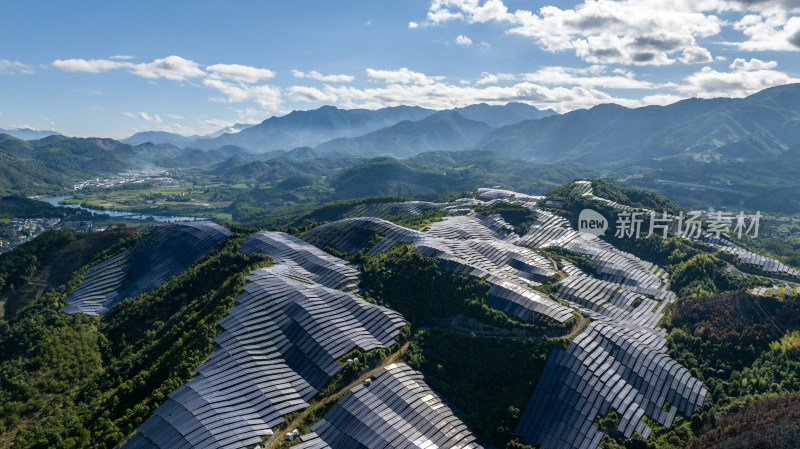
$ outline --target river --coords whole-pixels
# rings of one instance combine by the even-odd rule
[[[62,201],[72,196],[60,196],[58,197],[44,198],[40,200],[58,207],[78,208],[87,211],[98,214],[106,214],[112,217],[122,219],[134,219],[145,220],[151,217],[156,221],[161,222],[188,221],[196,221],[209,220],[205,217],[179,216],[175,216],[148,214],[143,214],[128,212],[109,210],[104,210],[89,208],[78,205],[66,205],[58,204]]]

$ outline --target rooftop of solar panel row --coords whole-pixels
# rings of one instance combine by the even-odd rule
[[[336,361],[356,347],[366,351],[391,347],[405,322],[398,313],[367,302],[349,293],[323,286],[313,281],[319,276],[305,269],[309,264],[330,263],[334,267],[346,267],[345,262],[330,256],[321,257],[316,248],[281,233],[259,233],[244,245],[257,250],[268,243],[274,245],[269,251],[283,251],[280,264],[251,271],[235,307],[218,324],[224,330],[215,340],[216,349],[198,369],[195,377],[171,393],[168,400],[156,409],[153,415],[137,429],[137,435],[124,446],[130,448],[216,447],[243,448],[260,444],[272,434],[271,428],[283,422],[286,415],[306,408],[309,400],[343,367]]]
[[[269,255],[275,263],[283,263],[290,261],[299,265],[309,272],[309,278],[313,281],[328,287],[338,289],[348,289],[358,282],[358,270],[342,259],[337,258],[298,238],[282,232],[261,231],[250,235],[243,241],[241,250],[246,253],[259,253]]]
[[[497,230],[506,225],[499,216],[474,216],[458,217],[439,222],[427,232],[415,231],[384,220],[371,217],[345,219],[319,226],[303,234],[301,238],[320,248],[331,246],[345,252],[354,253],[360,251],[376,234],[384,237],[366,253],[370,256],[388,250],[400,243],[411,243],[424,255],[441,260],[440,268],[458,273],[469,274],[486,279],[492,286],[489,306],[527,320],[534,313],[540,313],[563,323],[573,316],[572,310],[548,297],[530,286],[539,285],[556,272],[550,261],[531,250],[515,245],[509,240],[504,240],[505,231],[499,235]]]
[[[231,234],[228,229],[209,221],[162,224],[149,227],[149,232],[130,249],[92,267],[85,273],[83,281],[67,295],[64,302],[68,305],[61,310],[66,313],[85,313],[91,315],[102,315],[115,305],[123,301],[151,290],[188,268]]]
[[[368,386],[364,384],[355,387],[345,394],[325,416],[311,427],[312,433],[302,436],[303,442],[296,447],[300,449],[329,448],[334,449],[358,447],[420,447],[428,449],[443,448],[480,448],[474,437],[436,393],[427,386],[421,374],[402,363],[394,363],[377,372]]]

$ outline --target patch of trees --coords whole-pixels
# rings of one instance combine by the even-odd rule
[[[489,295],[489,283],[473,276],[456,274],[439,269],[440,262],[435,258],[423,256],[412,245],[396,245],[391,251],[362,259],[362,283],[367,298],[401,313],[413,325],[418,327],[435,323],[440,319],[462,314],[475,319],[483,323],[502,328],[519,328],[532,330],[551,329],[567,329],[573,322],[568,322],[563,324],[544,316],[536,315],[536,324],[524,323],[517,318],[490,308],[486,305]]]
[[[565,341],[557,339],[525,340],[467,335],[439,329],[421,331],[400,358],[413,368],[422,371],[428,384],[455,408],[456,413],[483,443],[500,448],[525,448],[526,446],[511,440],[512,433],[533,391],[550,353],[553,349],[566,347]]]
[[[722,449],[729,449],[745,447],[752,448],[790,449],[800,447],[800,394],[791,394],[782,396],[770,397],[754,401],[734,413],[717,418],[712,426],[706,426],[699,438],[692,441],[687,445],[685,449],[698,449],[712,447]]]
[[[504,202],[497,202],[487,206],[482,205],[475,208],[475,212],[486,215],[499,214],[503,219],[514,227],[514,232],[519,235],[523,235],[527,233],[531,226],[536,220],[536,215],[529,209],[521,205]]]

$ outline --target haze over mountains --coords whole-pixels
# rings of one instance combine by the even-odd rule
[[[344,110],[328,105],[312,111],[296,111],[281,117],[272,117],[256,125],[236,125],[237,133],[221,132],[197,139],[161,132],[141,132],[120,142],[110,139],[86,139],[54,136],[28,141],[1,134],[0,153],[5,162],[0,168],[4,176],[3,189],[21,193],[42,190],[36,186],[67,185],[69,180],[111,174],[131,168],[202,168],[221,175],[257,180],[259,173],[276,173],[275,168],[296,162],[325,158],[332,167],[352,167],[374,157],[408,158],[433,152],[467,150],[488,150],[482,164],[499,157],[536,164],[575,164],[579,167],[591,166],[615,173],[644,174],[642,186],[652,188],[659,179],[687,182],[705,182],[710,179],[732,180],[738,188],[756,189],[767,199],[772,187],[800,191],[796,175],[800,167],[800,83],[767,89],[745,98],[689,99],[666,106],[651,106],[633,109],[611,104],[560,114],[518,103],[496,106],[482,104],[442,111],[403,106],[374,110]],[[358,185],[358,176],[348,176],[350,185]],[[263,164],[278,157],[288,162]],[[435,190],[434,183],[425,188]],[[342,162],[329,162],[336,157]],[[395,178],[401,183],[404,175]]]
[[[225,146],[237,146],[254,153],[266,153],[270,157],[282,156],[299,147],[307,147],[299,155],[296,150],[289,158],[354,156],[365,157],[380,156],[407,157],[429,151],[470,149],[488,149],[512,157],[537,162],[572,161],[605,166],[646,162],[665,162],[691,158],[704,161],[736,161],[777,157],[800,143],[800,85],[795,84],[771,88],[745,98],[689,99],[666,106],[650,106],[634,109],[608,104],[558,115],[549,110],[541,111],[531,106],[518,103],[496,106],[481,104],[439,112],[417,107],[400,106],[372,111],[363,109],[344,110],[329,106],[309,111],[296,111],[281,117],[274,117],[235,133],[224,133],[216,137],[196,139],[164,133],[139,133],[123,142],[139,145],[146,140],[156,144],[168,143],[183,148],[215,149]]]
[[[345,110],[330,106],[324,106],[315,110],[305,111],[295,111],[283,116],[270,118],[257,125],[239,124],[206,136],[192,136],[188,137],[166,132],[141,132],[121,141],[133,145],[149,142],[156,144],[167,143],[181,147],[191,147],[203,149],[213,149],[228,145],[240,146],[256,153],[264,153],[272,151],[288,151],[298,147],[314,147],[335,139],[358,137],[396,125],[403,121],[418,122],[438,112],[420,107],[405,106],[389,107],[376,110],[358,109]],[[451,110],[470,120],[481,121],[492,127],[504,126],[525,120],[536,119],[555,114],[553,110],[540,110],[532,106],[520,103],[510,103],[502,106],[498,105],[479,104]],[[404,133],[416,131],[415,127],[409,127]]]
[[[6,134],[21,140],[32,140],[41,139],[53,135],[59,135],[59,133],[54,131],[46,130],[36,130],[29,128],[19,128],[15,129],[0,129],[0,134]]]

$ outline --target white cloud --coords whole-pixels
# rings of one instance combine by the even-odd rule
[[[148,122],[153,123],[162,123],[163,121],[160,117],[160,116],[156,114],[152,115],[152,116],[145,112],[140,112],[139,115],[142,119]]]
[[[612,70],[613,75],[606,74],[606,66],[594,65],[582,68],[555,66],[543,67],[535,72],[518,74],[498,73],[499,74],[482,73],[480,78],[475,85],[494,84],[502,81],[521,80],[547,85],[567,86],[572,85],[586,88],[625,89],[654,89],[673,86],[669,84],[660,84],[637,80],[634,73],[621,69]]]
[[[742,32],[748,39],[743,42],[737,43],[739,49],[751,51],[765,51],[769,50],[782,51],[800,51],[800,16],[787,18],[784,14],[777,14],[750,14],[745,16],[734,25],[734,29]]]
[[[281,93],[279,87],[268,85],[255,85],[235,84],[218,79],[212,78],[207,78],[203,80],[203,85],[207,87],[219,90],[225,97],[215,97],[211,100],[227,103],[234,103],[239,102],[252,101],[258,104],[265,109],[275,111],[280,110],[280,106],[282,102]]]
[[[122,114],[122,115],[126,116],[130,118],[138,118],[137,115],[131,112],[127,111],[123,111]]]
[[[34,74],[33,68],[29,65],[16,61],[12,61],[4,59],[0,59],[0,74],[7,75],[12,75],[17,73],[28,74]]]
[[[645,96],[640,100],[643,105],[656,105],[663,106],[675,103],[686,98],[679,95],[667,94],[655,94],[651,95]]]
[[[427,76],[421,73],[412,71],[405,67],[398,70],[377,70],[370,68],[366,69],[367,76],[372,79],[381,80],[390,84],[396,83],[403,84],[416,84],[421,85],[432,84],[445,78],[441,76]]]
[[[456,38],[455,43],[458,45],[466,46],[470,46],[472,44],[472,40],[468,37],[464,35],[458,35]]]
[[[244,83],[255,83],[261,80],[274,78],[275,73],[268,69],[257,68],[249,66],[236,64],[214,64],[205,68],[214,76],[221,78],[225,78]]]
[[[78,59],[55,60],[51,65],[53,68],[64,71],[71,72],[79,72],[98,73],[121,68],[132,67],[132,63],[114,61],[103,59],[92,59],[88,60],[80,58]]]
[[[328,94],[314,87],[304,86],[293,86],[287,89],[289,98],[296,101],[311,102],[332,102],[336,100],[336,97]]]
[[[179,81],[204,75],[205,73],[197,63],[178,56],[173,55],[165,58],[155,60],[149,63],[135,63],[105,59],[76,59],[56,60],[49,66],[63,71],[97,73],[123,68],[129,68],[134,75],[150,79],[166,78],[172,80]]]
[[[502,81],[514,80],[518,78],[516,74],[500,73],[492,74],[487,72],[483,72],[480,79],[479,79],[474,83],[477,85],[492,84],[496,84]]]
[[[487,0],[482,3],[478,0],[432,0],[425,23],[435,24],[458,19],[471,23],[498,22],[506,25],[508,33],[531,37],[543,49],[551,52],[569,50],[588,62],[645,65],[662,65],[674,62],[670,54],[695,45],[695,38],[713,35],[720,32],[721,21],[715,15],[708,15],[694,9],[696,1],[684,0],[665,2],[658,0],[586,0],[572,9],[561,9],[555,6],[544,6],[536,12],[520,9],[510,13],[501,0]],[[703,0],[710,3],[716,0]]]
[[[741,58],[737,58],[730,64],[729,68],[740,71],[766,70],[775,68],[778,65],[776,61],[763,61],[756,58],[752,58],[748,61]]]
[[[483,102],[495,104],[503,104],[513,101],[529,103],[541,107],[551,107],[559,111],[564,111],[592,106],[603,103],[616,103],[631,107],[640,106],[640,101],[623,98],[617,98],[595,89],[576,87],[569,88],[561,86],[548,87],[528,82],[523,82],[508,86],[491,86],[481,87],[435,82],[428,84],[390,84],[384,87],[360,89],[349,86],[325,86],[324,93],[335,98],[340,105],[347,108],[360,107],[372,109],[389,106],[406,105],[417,105],[437,109],[444,109],[463,106]]]
[[[133,67],[132,73],[142,77],[152,79],[163,78],[176,81],[182,81],[188,78],[192,78],[202,76],[205,74],[196,62],[185,59],[179,56],[172,55],[165,58],[155,60],[149,63],[135,64]]]
[[[352,82],[355,78],[354,76],[343,74],[334,74],[324,75],[319,72],[315,71],[305,72],[293,69],[292,68],[292,73],[295,78],[307,78],[327,82]]]
[[[135,57],[128,55],[118,55],[120,54],[116,55],[110,56],[110,59],[125,60],[133,59]]]
[[[175,120],[184,120],[186,117],[180,115],[174,114],[167,114],[168,117]]]
[[[754,59],[747,61],[737,59],[731,66],[732,72],[721,72],[705,67],[700,71],[690,75],[686,78],[687,84],[679,87],[680,91],[689,95],[707,98],[722,96],[727,97],[743,97],[767,88],[790,83],[799,83],[800,79],[791,77],[785,73],[767,68],[775,67],[775,65]]]
[[[410,29],[414,29],[419,27],[419,25],[417,22],[411,21],[408,24],[408,28]]]
[[[682,57],[679,59],[685,64],[694,64],[707,63],[713,60],[711,53],[705,48],[698,46],[694,46],[683,49]]]
[[[511,12],[501,0],[432,0],[423,25],[437,25],[456,20],[472,23],[495,22],[506,26],[506,32],[532,38],[539,47],[549,52],[572,51],[586,62],[610,64],[614,63],[636,65],[664,65],[674,63],[678,54],[682,63],[693,64],[708,62],[711,54],[697,44],[697,39],[718,35],[725,26],[743,32],[744,41],[730,43],[743,50],[800,50],[800,0],[675,0],[667,3],[662,0],[583,0],[573,7],[564,9],[551,5],[541,7],[537,11],[520,9]],[[719,13],[738,15],[733,20],[720,18]]]

